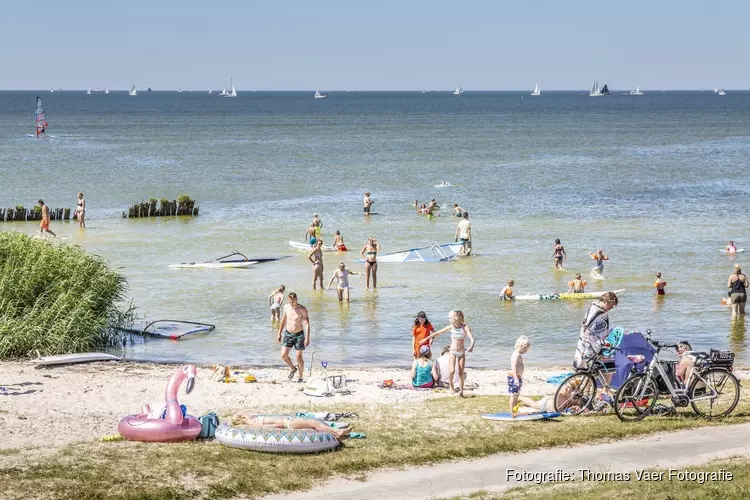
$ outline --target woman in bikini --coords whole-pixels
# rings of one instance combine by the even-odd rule
[[[86,207],[83,193],[79,192],[77,196],[76,214],[79,224],[79,228],[85,228],[85,211]]]
[[[553,249],[553,254],[555,270],[563,270],[563,260],[568,258],[567,257],[564,247],[561,243],[560,239],[555,239],[555,245]]]
[[[472,332],[469,326],[464,323],[464,315],[462,311],[457,310],[450,312],[449,317],[450,324],[426,338],[421,343],[426,344],[436,337],[444,333],[450,332],[451,336],[451,343],[449,355],[449,384],[451,392],[455,392],[454,383],[454,377],[457,371],[459,383],[459,396],[464,398],[464,374],[466,359],[466,352],[472,352],[475,342]],[[465,340],[468,337],[471,341],[467,350],[465,346]]]
[[[324,290],[323,279],[323,262],[322,247],[323,243],[322,240],[317,240],[312,250],[309,254],[307,259],[312,263],[313,271],[313,290],[316,290],[316,282],[320,281],[320,288]]]
[[[381,246],[374,237],[370,237],[367,244],[362,249],[360,253],[365,261],[365,266],[366,286],[368,290],[370,286],[370,277],[372,274],[373,288],[374,290],[377,286],[377,252],[381,250]]]

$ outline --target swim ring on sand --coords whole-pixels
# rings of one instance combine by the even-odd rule
[[[314,453],[333,449],[339,446],[339,440],[332,434],[327,432],[308,429],[271,429],[267,428],[249,429],[243,429],[231,426],[225,423],[216,429],[215,438],[218,442],[226,446],[264,452],[283,453]],[[296,419],[322,421],[313,418],[288,415],[272,415],[276,417],[287,417]]]

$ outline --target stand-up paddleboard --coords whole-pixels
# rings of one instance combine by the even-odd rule
[[[555,293],[551,294],[532,294],[518,295],[513,298],[516,300],[581,300],[599,298],[609,291],[600,291],[598,292],[574,293],[565,293],[559,294]],[[618,294],[623,292],[627,289],[619,289],[615,290],[612,290],[613,293]]]
[[[37,366],[45,366],[71,364],[104,361],[119,361],[123,358],[107,353],[77,353],[75,354],[66,354],[40,357],[34,361]]]
[[[190,335],[209,332],[215,329],[214,325],[195,322],[175,320],[153,320],[141,319],[135,321],[130,325],[120,328],[127,332],[177,340],[185,336]]]
[[[556,418],[561,416],[561,414],[557,412],[534,412],[530,413],[520,413],[516,414],[516,417],[512,417],[512,413],[503,413],[485,414],[481,415],[482,418],[488,420],[513,421],[521,421],[536,420]]]
[[[308,243],[299,242],[290,240],[289,245],[299,250],[309,252],[312,250],[312,246]],[[331,252],[338,250],[330,245],[324,245],[320,249],[325,252]]]
[[[735,252],[731,252],[726,250],[727,249],[720,249],[719,251],[723,253],[730,254],[744,252],[745,249],[743,248],[738,248],[740,249],[736,249]]]
[[[192,262],[169,265],[168,268],[177,268],[181,269],[192,268],[246,268],[259,262],[258,261],[249,259],[244,255],[238,252],[233,252],[231,254],[217,258],[211,261],[201,262]],[[231,257],[239,257],[234,259]]]

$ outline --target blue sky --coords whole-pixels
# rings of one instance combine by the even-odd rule
[[[97,86],[124,89],[134,81],[138,88],[171,89],[215,89],[227,84],[231,75],[238,89],[380,89],[385,90],[433,88],[446,89],[461,85],[466,89],[529,89],[539,80],[543,89],[587,89],[595,78],[614,89],[641,88],[750,88],[750,68],[747,63],[747,23],[750,18],[750,2],[660,1],[656,2],[554,1],[446,1],[440,0],[308,1],[104,0],[7,0],[0,15],[0,89],[77,89]]]

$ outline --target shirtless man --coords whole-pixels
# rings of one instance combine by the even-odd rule
[[[41,208],[42,214],[42,219],[40,225],[40,234],[43,238],[45,232],[50,234],[54,237],[56,237],[55,233],[49,230],[50,218],[49,208],[45,204],[42,200],[38,200],[38,204]]]
[[[284,306],[277,337],[277,342],[282,342],[281,357],[291,370],[288,378],[291,380],[297,372],[298,374],[298,382],[303,382],[304,365],[303,352],[310,343],[310,327],[308,313],[307,309],[298,303],[297,296],[293,291],[288,294],[288,304]],[[294,365],[289,355],[292,346],[296,351],[297,366]]]
[[[366,286],[369,291],[370,277],[372,274],[373,286],[374,290],[377,286],[377,253],[381,250],[381,246],[374,237],[370,237],[367,244],[362,249],[360,253],[365,261]]]
[[[364,216],[369,216],[371,207],[374,202],[370,197],[370,192],[367,192],[364,194],[363,203]]]
[[[323,262],[322,247],[323,243],[322,240],[317,240],[312,250],[308,255],[308,260],[312,263],[313,271],[313,290],[316,290],[316,283],[320,281],[320,288],[323,289]]]
[[[346,269],[345,263],[341,262],[338,269],[334,273],[327,287],[328,291],[335,279],[337,282],[337,290],[338,298],[340,302],[344,301],[349,302],[350,297],[349,288],[349,283],[348,279],[349,275],[355,275],[360,274]]]

